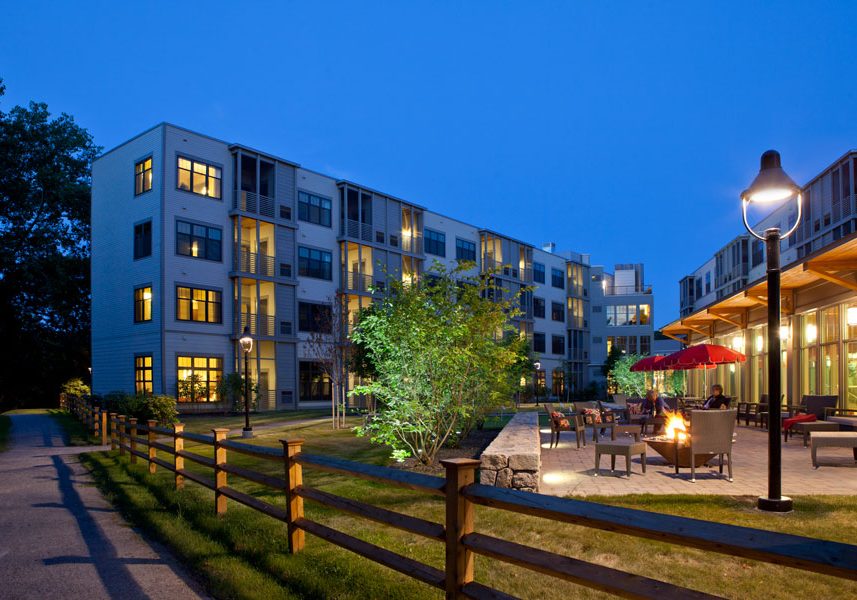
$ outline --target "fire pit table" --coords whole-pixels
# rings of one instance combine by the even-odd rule
[[[676,474],[680,467],[687,468],[691,467],[691,451],[690,446],[683,441],[678,440],[664,436],[657,436],[645,439],[645,442],[671,465],[676,467]],[[698,454],[694,456],[694,467],[700,467],[704,465],[716,455],[714,454]]]

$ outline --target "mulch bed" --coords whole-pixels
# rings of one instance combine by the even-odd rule
[[[482,430],[474,430],[454,448],[450,447],[441,448],[434,463],[430,465],[423,465],[414,458],[409,458],[401,463],[392,463],[391,467],[415,472],[440,476],[444,475],[445,469],[438,461],[450,458],[478,458],[484,450],[494,439],[500,433],[501,429],[484,429]]]

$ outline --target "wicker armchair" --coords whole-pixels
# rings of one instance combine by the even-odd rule
[[[694,456],[703,454],[719,455],[719,472],[723,474],[723,457],[726,456],[728,467],[728,480],[733,482],[732,453],[733,436],[736,423],[736,409],[728,409],[726,410],[702,411],[692,411],[690,415],[690,448],[691,482],[696,482]]]

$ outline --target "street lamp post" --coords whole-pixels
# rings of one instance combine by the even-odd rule
[[[539,379],[538,377],[538,373],[541,369],[541,365],[540,361],[535,361],[533,365],[534,367],[534,372],[533,376],[534,380],[534,393],[536,402],[535,403],[537,407],[539,403],[539,392],[538,387],[539,387],[538,383]]]
[[[768,351],[768,382],[769,397],[768,434],[768,495],[758,498],[758,509],[771,512],[787,512],[792,510],[792,499],[782,496],[781,436],[781,343],[780,243],[795,231],[801,219],[801,189],[782,169],[779,153],[770,149],[762,154],[759,174],[741,196],[743,221],[749,233],[766,244],[767,263]],[[786,233],[782,234],[779,227],[769,227],[760,235],[748,224],[747,209],[751,203],[761,204],[781,202],[795,196],[797,204],[797,217],[795,223]]]
[[[253,338],[251,337],[249,327],[245,326],[242,336],[239,340],[241,346],[244,354],[244,401],[245,423],[242,433],[242,438],[249,438],[253,437],[253,431],[250,422],[250,390],[249,367],[249,355],[252,350],[253,342]]]

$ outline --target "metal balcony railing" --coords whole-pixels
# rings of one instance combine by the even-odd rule
[[[240,250],[233,253],[233,270],[262,276],[273,277],[275,270],[275,258],[269,255]]]
[[[345,219],[341,221],[340,235],[371,242],[373,239],[372,225],[349,219]]]
[[[265,196],[252,192],[239,190],[234,192],[233,201],[233,209],[241,210],[250,213],[257,214],[273,218],[275,202],[273,198]]]
[[[372,276],[356,272],[349,271],[345,273],[344,282],[344,289],[348,291],[369,293],[371,288],[374,284]]]
[[[423,251],[423,241],[422,236],[416,235],[406,237],[402,235],[401,240],[401,250],[405,252],[416,254],[421,254]]]
[[[608,296],[621,295],[646,294],[651,294],[652,290],[651,286],[607,286],[605,290],[604,294]]]
[[[235,330],[239,335],[243,332],[245,327],[249,327],[251,335],[268,336],[274,336],[276,319],[274,315],[264,315],[253,313],[241,313],[239,319],[236,319],[236,325]]]

